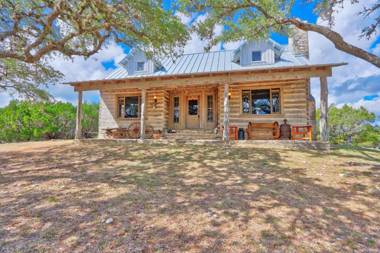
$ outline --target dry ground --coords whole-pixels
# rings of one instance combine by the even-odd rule
[[[70,141],[44,142],[0,145],[0,252],[353,252],[380,252],[380,153],[375,151],[340,149],[329,154],[313,151],[294,151],[265,147],[234,146],[230,149],[216,146],[119,144],[76,144]],[[110,225],[105,222],[110,217],[114,220]]]

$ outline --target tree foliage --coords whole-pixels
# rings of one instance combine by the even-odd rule
[[[369,146],[376,147],[380,147],[380,128],[379,126],[365,125],[362,130],[362,131],[357,134],[353,139],[353,143],[356,145]]]
[[[140,46],[149,56],[162,54],[174,56],[179,53],[178,48],[182,48],[188,37],[187,31],[179,19],[169,11],[162,9],[161,0],[110,0],[106,1],[100,0],[0,0],[0,83],[3,90],[18,92],[27,97],[31,95],[39,95],[41,84],[55,81],[60,75],[47,64],[47,58],[51,56],[62,55],[67,57],[78,56],[88,57],[96,53],[103,47],[114,41],[130,46]],[[35,68],[42,72],[41,76],[35,75],[33,71],[28,71]],[[24,86],[22,80],[26,80]],[[22,68],[13,67],[18,66]]]
[[[345,143],[349,143],[357,145],[361,145],[364,144],[372,146],[376,146],[380,144],[380,128],[375,126],[370,125],[375,122],[376,116],[374,113],[369,112],[366,108],[362,107],[357,109],[345,104],[341,109],[334,105],[330,105],[328,113],[328,124],[329,130],[330,142],[337,144]],[[317,113],[317,118],[319,118],[319,110]]]
[[[21,97],[33,100],[50,100],[50,96],[44,88],[49,84],[53,84],[58,81],[59,81],[62,76],[60,72],[55,70],[46,63],[36,62],[38,63],[27,63],[13,59],[0,59],[0,91],[6,92],[6,91],[12,95],[18,95]]]
[[[173,49],[184,44],[187,38],[186,30],[180,20],[169,11],[164,10],[161,6],[161,1],[155,0],[141,0],[137,1],[127,0],[111,0],[107,1],[97,0],[9,0],[2,0],[0,15],[1,22],[0,39],[1,43],[0,52],[0,58],[10,58],[34,64],[48,54],[58,52],[66,56],[78,55],[88,57],[95,53],[111,39],[130,45],[139,45],[148,51],[156,54],[163,53],[167,55],[173,53]]]
[[[0,142],[28,141],[32,140],[53,139],[69,139],[74,137],[76,108],[72,104],[60,102],[53,103],[49,102],[42,102],[20,101],[14,100],[9,103],[8,107],[0,108]],[[83,104],[83,117],[82,121],[83,129],[83,135],[89,137],[98,131],[98,104]]]
[[[270,32],[276,32],[288,34],[291,32],[291,27],[296,27],[305,31],[312,31],[322,35],[333,43],[337,49],[362,59],[380,67],[380,57],[353,45],[344,40],[343,36],[332,29],[334,22],[334,15],[339,8],[343,8],[343,2],[348,0],[302,0],[306,4],[314,6],[314,12],[323,19],[328,21],[329,26],[324,26],[307,22],[299,19],[293,15],[294,0],[181,0],[183,12],[190,14],[199,13],[204,14],[205,18],[202,22],[196,23],[193,28],[202,38],[209,41],[208,48],[220,42],[236,41],[243,39],[261,39],[269,36]],[[357,36],[364,37],[368,39],[375,35],[378,29],[380,21],[380,17],[378,11],[380,8],[380,3],[366,8],[359,14],[366,18],[377,15],[375,18],[375,22],[366,27],[363,27],[362,33]],[[214,34],[216,26],[221,26],[224,28],[222,34]],[[358,0],[350,0],[352,4],[358,3]]]

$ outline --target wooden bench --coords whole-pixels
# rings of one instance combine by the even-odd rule
[[[250,121],[246,130],[247,134],[247,138],[250,140],[270,140],[279,139],[280,135],[280,128],[278,122],[268,123],[252,123]]]

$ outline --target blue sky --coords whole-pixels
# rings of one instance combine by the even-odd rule
[[[298,17],[303,20],[307,20],[309,22],[314,23],[317,21],[317,17],[313,12],[313,4],[305,4],[305,2],[301,1],[296,1],[292,14],[297,17]],[[117,67],[117,63],[112,59],[112,60],[103,61],[102,64],[106,71],[107,70],[113,69]],[[287,44],[287,38],[288,37],[273,33],[271,36],[271,38],[282,44]],[[170,0],[164,0],[163,5],[165,9],[170,9],[172,4]],[[129,47],[125,45],[120,43],[119,45],[123,47],[125,53],[128,53],[130,49]],[[196,20],[197,16],[193,16],[195,17],[192,17],[190,22],[192,22]],[[223,47],[220,48],[223,49]]]
[[[338,68],[333,71],[333,77],[329,78],[329,98],[330,102],[340,105],[347,103],[357,107],[364,106],[378,115],[378,119],[380,124],[380,70],[372,65],[364,61],[339,51],[335,49],[332,43],[315,33],[309,33],[309,40],[311,60],[314,63],[339,62],[348,62],[347,66]],[[104,48],[100,52],[86,60],[81,57],[76,57],[72,60],[68,60],[63,58],[57,58],[52,61],[52,65],[66,75],[63,81],[100,79],[117,66],[118,62],[125,57],[129,50],[127,46],[119,44],[111,43],[108,48]],[[364,19],[356,14],[364,7],[377,2],[377,0],[363,0],[358,4],[352,4],[347,0],[343,9],[336,14],[335,25],[333,29],[340,33],[348,41],[364,49],[380,55],[380,38],[379,34],[370,40],[362,39],[358,37],[362,28],[374,19]],[[313,14],[311,5],[303,3],[305,1],[297,1],[293,11],[293,15],[310,22],[326,25],[326,23]],[[49,91],[59,100],[76,103],[76,95],[73,91],[72,87],[61,84],[50,86]],[[206,45],[194,33],[185,49],[185,52],[197,52]],[[98,102],[99,97],[97,92],[85,92],[85,101],[90,102]],[[318,80],[312,79],[312,92],[319,104],[319,85]],[[189,18],[177,14],[184,23],[196,22],[198,18],[202,20],[202,16]],[[287,44],[287,38],[276,34],[272,34],[272,38],[282,44]],[[2,93],[0,96],[0,106],[6,105],[9,101],[10,97],[6,94]],[[222,45],[226,48],[234,46],[234,43]],[[168,8],[170,0],[165,0],[164,5]],[[218,50],[222,47],[219,45],[212,50]]]

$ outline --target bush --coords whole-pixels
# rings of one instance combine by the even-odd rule
[[[364,107],[357,108],[347,105],[345,105],[340,108],[333,104],[329,107],[328,114],[329,140],[331,143],[338,144],[351,144],[359,146],[366,146],[377,147],[380,143],[380,127],[371,125],[375,122],[376,116],[375,114],[370,112]],[[319,122],[320,114],[319,109],[317,112],[317,119]]]
[[[75,125],[76,107],[69,103],[57,102],[40,102],[22,101],[12,100],[8,106],[0,109],[0,141],[5,142],[11,142],[37,140],[52,139],[70,139],[74,137]],[[98,128],[98,104],[84,104],[83,107],[83,120],[82,118],[83,132],[84,136],[88,136],[92,133],[96,133]]]

